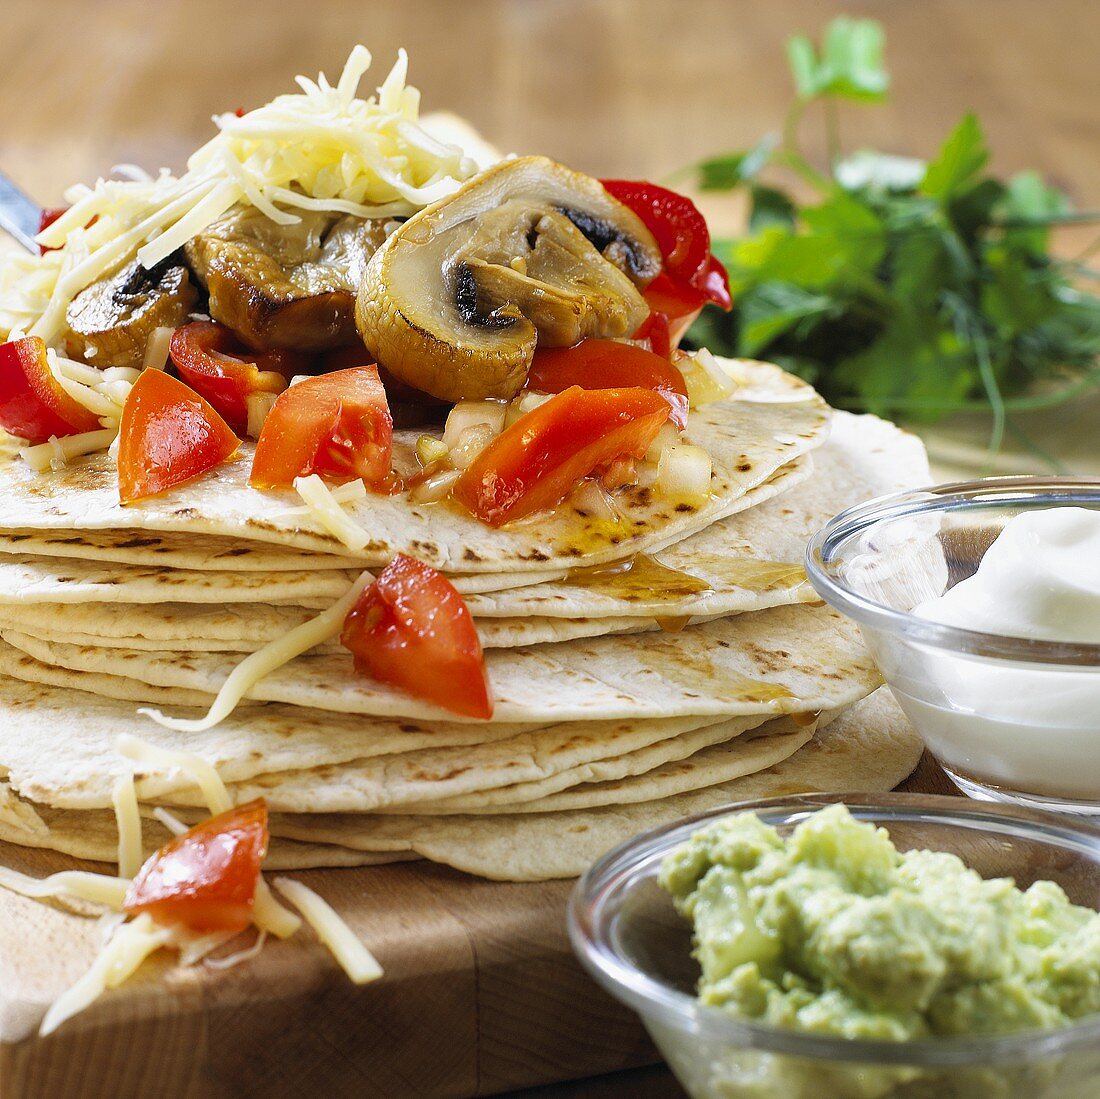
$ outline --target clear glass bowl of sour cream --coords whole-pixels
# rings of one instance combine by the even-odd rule
[[[811,540],[805,560],[810,581],[824,600],[859,623],[866,641],[896,699],[954,783],[969,796],[1100,816],[1100,479],[1016,477],[951,484],[879,498],[839,514]]]

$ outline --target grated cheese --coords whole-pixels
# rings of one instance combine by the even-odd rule
[[[81,290],[134,257],[151,268],[239,202],[254,205],[274,221],[287,225],[300,220],[294,210],[316,209],[368,217],[405,217],[453,192],[479,168],[458,146],[435,138],[419,124],[419,92],[406,83],[408,60],[403,49],[375,97],[357,98],[358,85],[371,63],[371,54],[362,46],[354,47],[335,87],[321,73],[315,81],[298,77],[299,93],[282,95],[240,118],[231,113],[214,117],[219,133],[190,157],[185,174],[178,179],[165,170],[155,177],[122,165],[122,179],[100,179],[92,187],[77,185],[65,194],[71,207],[36,239],[57,251],[11,259],[0,273],[0,338],[17,327],[52,343],[64,332],[66,307]]]
[[[204,964],[208,969],[223,970],[229,969],[254,958],[261,952],[266,942],[268,932],[260,930],[253,945],[221,958],[206,958]]]
[[[254,900],[252,916],[253,921],[258,928],[281,939],[289,938],[301,928],[301,919],[279,902],[272,892],[265,879],[261,876],[258,881]]]
[[[213,727],[227,718],[257,682],[289,661],[339,633],[347,615],[364,589],[374,578],[371,573],[365,571],[346,593],[328,609],[251,654],[237,665],[223,684],[205,716],[199,719],[169,718],[157,709],[139,708],[138,712],[150,717],[164,727],[183,732],[200,732]],[[145,749],[163,759],[187,755],[143,745]],[[119,737],[120,746],[123,741],[141,744],[135,737]],[[217,777],[211,766],[195,757],[189,757],[203,764]]]
[[[152,808],[152,816],[157,820],[170,832],[175,836],[181,835],[188,830],[188,825],[176,817],[166,809],[160,806]]]
[[[354,983],[366,984],[383,976],[382,967],[349,926],[321,896],[301,882],[283,877],[277,877],[274,882],[279,891],[292,902]]]
[[[196,754],[179,750],[157,747],[128,734],[122,734],[116,739],[115,746],[117,751],[127,759],[138,765],[138,769],[146,772],[161,771],[167,773],[180,771],[199,787],[212,816],[228,811],[234,806],[226,786],[214,766]]]
[[[45,1036],[53,1032],[65,1021],[85,1009],[106,990],[116,987],[132,975],[147,957],[171,940],[170,929],[156,927],[149,915],[143,913],[131,922],[121,926],[95,959],[87,972],[54,1002],[46,1013],[39,1029],[39,1035]]]
[[[127,879],[82,871],[62,871],[39,880],[6,867],[0,867],[0,887],[23,896],[36,899],[55,899],[73,898],[103,905],[114,910],[121,910],[125,895],[130,883]]]
[[[117,429],[106,428],[60,438],[53,436],[45,443],[29,446],[22,446],[16,452],[35,472],[42,472],[46,470],[63,468],[75,458],[96,452],[110,446],[117,436]]]
[[[118,833],[118,858],[119,876],[123,878],[134,878],[144,862],[144,853],[141,821],[132,770],[117,780],[112,791],[112,802],[116,817]]]
[[[163,370],[167,367],[171,339],[174,328],[161,326],[154,329],[147,343],[142,366],[143,370],[154,369]]]
[[[353,480],[329,489],[330,496],[340,505],[364,499],[367,494],[365,484],[360,480]],[[300,506],[296,507],[290,507],[278,513],[281,518],[288,518],[298,516],[307,516],[313,514],[313,509],[307,506]]]
[[[293,483],[295,489],[304,502],[311,516],[327,531],[342,542],[348,549],[354,552],[361,550],[369,540],[369,533],[348,517],[323,480],[316,473],[305,477],[296,477]]]

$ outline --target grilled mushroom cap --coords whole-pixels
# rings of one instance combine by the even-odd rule
[[[385,239],[385,219],[369,220],[323,212],[301,211],[301,222],[288,226],[278,225],[254,207],[237,207],[185,245],[185,253],[195,275],[208,288],[210,317],[230,327],[252,349],[289,348],[310,351],[326,350],[357,342],[354,318],[354,298],[368,259]]]
[[[196,304],[198,294],[190,281],[187,270],[176,253],[148,270],[134,261],[109,277],[91,285],[73,299],[65,315],[69,329],[66,339],[67,353],[99,367],[141,367],[147,343],[156,327],[176,327],[183,323]]]
[[[638,288],[660,272],[661,256],[653,237],[634,213],[611,197],[597,180],[537,156],[502,162],[475,177],[452,196],[421,211],[393,233],[370,261],[357,299],[356,320],[362,340],[379,363],[404,382],[444,400],[510,398],[522,387],[537,343],[566,347],[585,337],[611,338],[632,335],[650,311]]]

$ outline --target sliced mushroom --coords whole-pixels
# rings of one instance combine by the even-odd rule
[[[208,290],[210,317],[234,330],[244,343],[257,350],[284,348],[311,351],[326,350],[357,342],[354,318],[355,295],[368,260],[385,239],[385,219],[369,220],[323,212],[301,211],[301,222],[286,226],[277,224],[252,206],[235,208],[187,244],[184,251],[195,274]]]
[[[88,287],[72,300],[66,314],[69,331],[66,337],[66,347],[69,354],[99,367],[140,367],[144,360],[146,344],[157,327],[176,327],[185,322],[197,301],[197,293],[177,253],[148,270],[134,261],[114,274]]]
[[[615,338],[632,335],[649,313],[639,288],[660,272],[661,254],[652,236],[635,214],[610,196],[597,180],[537,156],[504,161],[473,178],[452,196],[421,211],[394,232],[369,262],[357,299],[356,320],[362,340],[379,363],[407,384],[445,400],[510,398],[522,387],[537,344],[566,347],[585,337]]]

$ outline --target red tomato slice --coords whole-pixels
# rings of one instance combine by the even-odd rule
[[[411,694],[457,714],[488,720],[494,712],[480,641],[468,608],[454,586],[438,571],[415,559],[399,554],[363,593],[346,618],[340,640],[354,655],[357,669],[379,681],[394,685]]]
[[[120,501],[124,504],[159,493],[196,477],[227,460],[239,447],[240,441],[225,422],[203,398],[181,382],[158,370],[145,370],[139,376],[126,401],[121,418],[118,463]]]
[[[650,182],[622,180],[602,180],[603,185],[610,194],[637,214],[653,234],[662,252],[665,272],[676,282],[688,284],[703,293],[706,299],[728,310],[732,307],[727,276],[724,268],[713,256],[710,249],[710,234],[702,214],[689,198]]]
[[[544,393],[559,393],[573,385],[590,391],[639,387],[652,390],[663,396],[670,406],[669,418],[682,430],[686,427],[688,411],[688,397],[683,375],[665,358],[654,352],[632,344],[608,340],[586,339],[570,348],[540,348],[536,350],[527,381],[527,388]]]
[[[341,480],[361,479],[370,486],[383,487],[390,475],[393,434],[393,422],[376,366],[370,365],[336,371],[302,380],[280,394],[267,416],[256,449],[249,483],[258,488],[290,487],[296,477],[316,474]]]
[[[476,516],[495,527],[558,503],[577,483],[600,466],[622,457],[641,457],[669,416],[669,405],[663,395],[644,388],[586,390],[574,385],[518,419],[482,451],[456,482],[452,495]]]
[[[170,357],[184,381],[209,402],[234,430],[243,432],[248,422],[247,396],[259,392],[281,393],[291,376],[308,371],[312,364],[310,357],[300,352],[279,349],[266,352],[255,352],[239,342],[231,330],[215,322],[197,321],[176,329],[170,341]]]
[[[269,841],[266,804],[261,798],[208,819],[176,837],[149,858],[131,884],[124,899],[124,910],[133,916],[146,911],[160,924],[183,926],[197,933],[244,930],[250,923],[261,866]]]
[[[689,284],[678,283],[662,272],[642,292],[652,311],[667,316],[671,347],[676,347],[701,311],[706,299],[704,294]]]
[[[33,444],[45,442],[52,436],[62,437],[82,432],[98,430],[101,426],[99,419],[64,390],[49,369],[44,342],[37,337],[27,337],[0,345],[0,425],[7,431]]]

